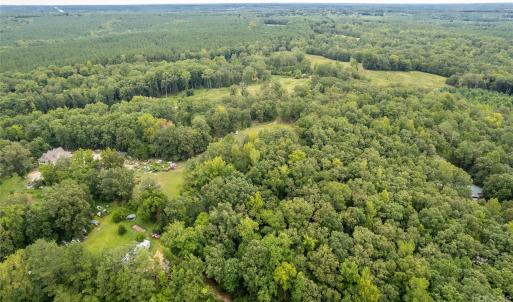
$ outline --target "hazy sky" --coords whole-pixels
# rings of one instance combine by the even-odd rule
[[[110,4],[181,4],[186,3],[190,4],[211,3],[435,3],[491,3],[504,2],[513,3],[513,0],[360,0],[345,0],[347,1],[339,0],[264,0],[200,0],[198,1],[176,0],[108,0],[0,0],[0,4],[7,5],[78,5],[89,4],[93,5]]]

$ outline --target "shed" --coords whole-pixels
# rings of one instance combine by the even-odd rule
[[[471,198],[475,199],[479,199],[483,197],[483,189],[480,187],[475,185],[471,185],[470,187],[471,193]]]
[[[136,224],[135,223],[132,227],[132,228],[135,232],[144,233],[145,231],[145,229],[140,226]]]
[[[136,218],[136,214],[130,214],[126,216],[126,219],[129,220],[135,220]]]

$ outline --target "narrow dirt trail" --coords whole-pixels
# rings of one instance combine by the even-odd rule
[[[215,296],[219,301],[227,302],[231,302],[234,300],[233,299],[229,293],[223,291],[219,286],[213,279],[205,277],[205,281],[212,289]]]

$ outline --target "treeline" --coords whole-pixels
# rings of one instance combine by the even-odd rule
[[[0,116],[11,116],[29,113],[33,111],[47,112],[53,109],[64,107],[69,108],[81,108],[93,103],[115,104],[123,100],[128,101],[137,96],[165,97],[180,92],[185,92],[190,95],[194,93],[194,89],[227,87],[236,84],[244,83],[246,85],[259,81],[269,80],[272,74],[305,77],[312,73],[311,65],[304,53],[296,49],[294,52],[284,51],[274,52],[267,56],[241,53],[227,61],[224,56],[217,56],[212,59],[205,58],[201,59],[153,63],[145,62],[104,65],[88,63],[71,66],[40,68],[30,73],[3,74],[0,95]],[[328,75],[337,76],[333,71]]]
[[[459,87],[478,88],[496,91],[507,94],[513,95],[513,75],[487,75],[479,74],[465,73],[463,74],[458,74],[452,75],[447,79],[446,83],[452,86]]]
[[[202,261],[194,257],[187,257],[169,265],[167,260],[154,258],[146,251],[140,251],[132,258],[125,258],[130,249],[122,247],[98,254],[87,251],[79,241],[86,236],[91,226],[90,220],[96,210],[92,207],[99,202],[117,202],[137,212],[141,219],[156,222],[168,222],[162,207],[167,206],[168,200],[154,184],[143,183],[138,199],[132,199],[132,190],[134,186],[133,172],[123,168],[123,158],[114,150],[106,150],[101,153],[101,159],[95,160],[91,151],[79,150],[69,159],[61,159],[54,165],[40,166],[44,177],[42,185],[47,186],[37,199],[23,195],[12,195],[0,204],[0,280],[0,295],[3,301],[17,301],[21,300],[40,301],[64,300],[127,301],[184,301],[215,301],[213,293],[204,283]],[[117,207],[112,215],[113,219],[125,219],[124,207]]]
[[[45,112],[49,110],[62,107],[73,108],[82,108],[91,103],[103,103],[111,105],[122,100],[131,100],[133,96],[165,96],[179,92],[202,87],[209,88],[229,86],[233,84],[239,84],[242,80],[244,66],[239,62],[228,62],[222,56],[212,60],[181,61],[174,63],[151,63],[145,62],[129,64],[107,65],[94,65],[89,63],[81,65],[60,67],[41,68],[29,74],[3,75],[3,89],[0,98],[0,109],[3,115],[11,115],[29,113],[34,110]]]
[[[316,21],[311,21],[310,25],[317,34],[310,37],[307,41],[305,47],[307,53],[324,56],[335,60],[348,61],[352,58],[362,63],[364,68],[372,70],[420,71],[451,77],[446,82],[451,85],[473,88],[482,88],[509,94],[513,94],[513,74],[509,68],[513,63],[513,49],[506,39],[498,36],[491,38],[488,33],[474,32],[463,27],[452,27],[450,32],[441,26],[435,25],[435,29],[427,28],[402,20],[383,24],[378,21],[358,22],[346,17],[341,17]]]
[[[9,90],[14,91],[1,95],[0,102],[5,116],[0,120],[0,139],[6,140],[5,154],[16,152],[24,154],[29,152],[34,160],[49,148],[61,146],[73,150],[81,148],[94,149],[113,148],[139,158],[158,157],[175,160],[182,160],[203,152],[211,140],[249,126],[253,122],[271,121],[277,117],[280,100],[287,98],[287,94],[278,82],[269,82],[272,74],[302,77],[330,78],[347,80],[360,77],[358,72],[336,64],[319,64],[313,69],[302,51],[297,50],[276,52],[268,57],[258,56],[243,56],[227,61],[221,56],[213,60],[185,61],[155,65],[150,64],[92,65],[88,64],[55,68],[32,74],[20,74],[6,83]],[[140,96],[164,96],[184,90],[187,95],[194,93],[194,88],[228,86],[233,83],[241,83],[230,88],[230,97],[219,101],[179,97],[175,99],[154,99]],[[20,163],[16,167],[11,160],[6,160],[4,176],[16,173],[23,175],[30,165]],[[251,96],[246,86],[255,82],[263,83],[263,88],[259,96]],[[21,142],[23,146],[10,144],[9,142]]]
[[[476,88],[456,87],[450,87],[442,90],[448,92],[460,94],[466,98],[470,102],[477,104],[487,104],[496,108],[505,107],[513,107],[513,100],[512,96],[511,96],[497,92],[493,92],[485,89]]]
[[[264,20],[264,24],[273,25],[287,25],[289,21],[288,20],[288,19],[269,18],[267,18],[265,19]]]
[[[2,279],[0,286],[0,292],[4,301],[18,301],[22,300],[37,301],[76,301],[82,300],[105,301],[217,301],[214,297],[212,290],[204,285],[202,274],[202,261],[194,257],[188,257],[179,262],[168,271],[161,267],[145,250],[141,251],[138,257],[129,263],[121,262],[127,250],[120,249],[97,254],[91,253],[84,248],[80,243],[75,243],[64,246],[60,246],[53,242],[40,240],[26,249],[20,250],[0,264],[0,275]]]
[[[222,100],[206,102],[202,99],[158,100],[150,98],[136,97],[130,102],[121,102],[110,107],[102,103],[90,104],[81,109],[71,109],[63,108],[52,110],[45,114],[38,112],[1,119],[0,138],[5,140],[0,145],[2,149],[3,176],[7,176],[16,173],[23,176],[31,166],[30,163],[51,147],[61,146],[73,150],[81,148],[90,149],[99,149],[110,148],[126,152],[138,158],[159,157],[171,160],[183,160],[204,151],[212,139],[220,137],[240,129],[248,127],[254,122],[273,121],[278,115],[278,108],[282,108],[281,101],[287,98],[287,94],[278,82],[271,82],[264,85],[260,96],[252,96],[247,93],[244,87],[232,86],[232,96]]]

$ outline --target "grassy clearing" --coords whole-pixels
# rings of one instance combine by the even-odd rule
[[[360,64],[360,73],[373,84],[380,86],[384,86],[403,85],[413,87],[432,89],[438,89],[446,86],[445,82],[446,78],[438,75],[416,71],[405,72],[401,71],[377,71],[364,69]],[[305,56],[311,61],[313,66],[322,63],[337,63],[345,66],[349,66],[349,62],[342,62],[329,59],[321,56],[311,55]]]
[[[176,169],[164,172],[151,173],[147,173],[140,171],[136,175],[140,178],[138,179],[150,178],[155,180],[160,186],[163,193],[170,197],[176,197],[179,193],[183,183],[183,179],[185,170],[185,163],[177,163]]]
[[[97,219],[100,223],[100,225],[91,231],[83,244],[86,249],[94,253],[99,253],[107,249],[111,249],[121,247],[129,248],[134,246],[137,244],[136,237],[137,233],[131,228],[135,223],[145,229],[145,238],[151,241],[151,246],[150,251],[153,252],[160,248],[160,243],[158,240],[151,238],[151,234],[153,225],[148,223],[144,223],[138,219],[135,221],[123,221],[116,224],[112,220],[112,213],[102,218]],[[124,225],[128,231],[123,235],[118,235],[118,225]]]
[[[329,59],[325,57],[316,55],[306,55],[306,58],[312,63],[312,67],[316,67],[314,66],[319,64],[326,63],[338,63],[344,66],[350,66],[349,62],[336,61],[336,60]]]
[[[19,176],[14,176],[9,178],[0,180],[0,203],[6,199],[10,195],[14,193],[20,193],[25,191],[26,187],[26,183],[25,179]]]
[[[123,221],[117,224],[112,221],[112,213],[102,218],[98,218],[100,225],[92,230],[85,241],[83,243],[85,248],[96,254],[104,250],[121,247],[130,248],[137,244],[136,238],[137,234],[132,228],[135,223],[145,229],[145,237],[151,241],[151,246],[150,251],[152,254],[161,248],[159,240],[151,238],[153,224],[141,221],[138,217],[135,221]],[[136,175],[139,179],[148,178],[152,178],[160,185],[163,192],[169,197],[174,197],[178,195],[183,182],[185,167],[184,163],[177,163],[177,168],[166,172],[148,173],[138,170]],[[118,235],[118,225],[124,225],[128,231],[123,235]],[[113,211],[117,206],[112,206]]]
[[[309,79],[304,78],[300,79],[293,78],[289,77],[280,76],[276,76],[272,79],[278,81],[288,93],[292,93],[295,87],[299,85],[302,85],[307,83]]]
[[[365,70],[364,74],[373,84],[383,86],[387,86],[399,84],[414,87],[424,88],[431,89],[437,89],[446,86],[445,82],[447,78],[440,76],[436,75],[417,71],[406,72],[394,71],[371,71]]]
[[[218,100],[223,98],[229,96],[230,92],[230,87],[223,87],[221,88],[217,88],[207,89],[209,88],[195,89],[194,91],[194,95],[186,97],[184,99],[195,100]],[[290,94],[296,85],[307,83],[308,79],[298,79],[282,76],[273,76],[271,81],[278,81]],[[247,88],[250,94],[256,94],[260,91],[262,84],[260,83],[250,84]],[[174,96],[170,98],[176,99],[179,97]]]
[[[153,224],[141,221],[138,217],[135,221],[123,221],[117,224],[113,222],[111,214],[101,218],[97,219],[101,224],[92,230],[84,242],[85,248],[96,253],[107,249],[111,249],[119,247],[133,247],[136,243],[136,237],[137,233],[131,228],[135,223],[145,229],[145,237],[151,241],[151,246],[150,251],[153,253],[160,249],[160,241],[155,239],[151,238]],[[183,182],[185,167],[184,163],[178,163],[176,169],[164,172],[150,173],[146,173],[139,170],[137,172],[138,179],[149,178],[154,179],[161,187],[163,193],[170,197],[174,197],[178,195]],[[119,225],[124,225],[128,232],[121,236],[117,232]],[[112,210],[116,208],[114,206]]]

